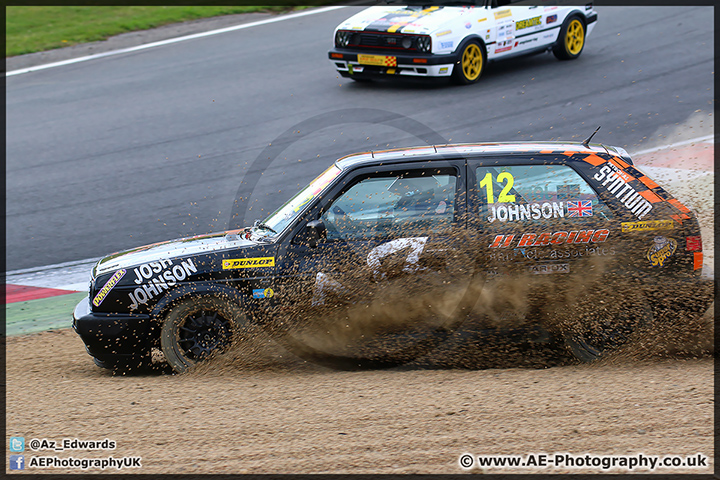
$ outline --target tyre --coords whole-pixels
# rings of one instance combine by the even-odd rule
[[[580,313],[575,328],[565,334],[565,344],[573,357],[582,362],[587,363],[593,362],[610,354],[627,343],[638,329],[645,327],[652,322],[653,314],[650,306],[643,298],[628,302],[619,299],[605,306],[595,306],[592,310],[586,309],[584,313]]]
[[[586,30],[584,21],[578,15],[572,15],[566,19],[562,26],[557,42],[553,47],[553,52],[556,57],[561,60],[570,60],[579,57],[584,47],[585,41]]]
[[[238,326],[245,323],[245,316],[237,305],[219,297],[213,296],[204,296],[186,298],[172,307],[166,315],[162,325],[160,340],[162,351],[169,365],[176,373],[183,373],[195,365],[224,352],[231,346],[234,336],[237,332]]]
[[[471,40],[462,47],[461,54],[459,60],[456,64],[453,73],[453,77],[456,82],[463,85],[471,84],[478,81],[484,70],[486,62],[486,53],[484,48],[477,40]]]

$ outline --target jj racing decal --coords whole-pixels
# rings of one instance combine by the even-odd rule
[[[528,233],[521,235],[509,234],[511,235],[496,235],[493,241],[487,248],[529,247],[532,246],[545,246],[566,244],[601,243],[606,241],[610,232],[606,229],[601,229],[597,230],[561,231],[556,232]],[[515,239],[517,242],[513,245]]]
[[[519,30],[535,26],[541,25],[541,16],[537,16],[529,19],[524,20],[520,20],[516,22],[516,30]]]
[[[136,276],[134,282],[140,286],[128,294],[131,302],[130,309],[134,310],[141,304],[145,304],[163,291],[168,289],[183,281],[193,273],[197,273],[197,268],[191,258],[174,265],[173,260],[161,260],[157,262],[152,262],[133,269]]]
[[[115,272],[112,277],[108,280],[95,297],[92,302],[95,307],[99,306],[108,294],[112,289],[123,277],[126,273],[126,269],[122,269]]]

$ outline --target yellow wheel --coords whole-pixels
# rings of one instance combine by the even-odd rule
[[[485,53],[482,47],[477,41],[473,40],[466,44],[462,50],[461,56],[454,69],[453,74],[457,82],[463,84],[469,84],[477,82],[483,71],[486,62]]]
[[[561,29],[560,35],[553,49],[554,54],[558,59],[565,60],[577,58],[581,53],[583,49],[585,41],[585,26],[583,21],[577,16],[572,16],[565,21]]]

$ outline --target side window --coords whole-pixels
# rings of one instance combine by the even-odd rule
[[[326,227],[328,240],[357,240],[398,236],[408,237],[432,233],[439,233],[450,227],[454,217],[457,176],[452,172],[434,170],[397,173],[384,173],[363,178],[329,203],[322,213],[321,218]]]
[[[600,201],[594,191],[571,167],[563,165],[520,165],[522,166],[480,167],[476,169],[480,219],[482,223],[537,221],[555,218],[578,217],[599,217],[610,220],[612,214],[608,207]]]

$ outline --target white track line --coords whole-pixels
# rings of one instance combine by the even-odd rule
[[[631,156],[635,156],[644,155],[649,153],[653,153],[662,150],[667,150],[694,143],[704,143],[702,142],[714,143],[714,135],[706,135],[708,136],[700,137],[696,138],[675,143],[670,145],[661,146],[648,149],[631,153]]]
[[[292,14],[279,16],[274,18],[200,33],[160,41],[128,48],[111,51],[47,64],[30,67],[12,71],[6,73],[6,77],[82,62],[120,54],[138,51],[180,42],[219,34],[253,27],[278,22],[315,14],[322,13],[346,7],[344,6],[332,6],[313,10],[305,11]]]

